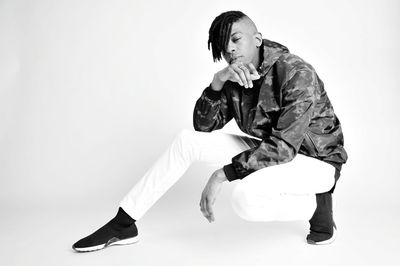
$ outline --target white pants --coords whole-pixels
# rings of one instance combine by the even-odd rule
[[[298,154],[291,162],[284,164],[268,167],[257,171],[238,181],[232,195],[232,205],[235,212],[241,217],[249,221],[294,220],[306,220],[310,219],[316,207],[315,194],[328,191],[334,186],[334,167],[326,163]],[[257,145],[257,140],[246,137],[217,132],[208,133],[189,130],[183,130],[173,141],[171,145],[121,201],[120,206],[135,220],[140,219],[153,204],[177,181],[181,178],[192,162],[197,161],[215,164],[222,166],[230,163],[232,158],[241,152]]]

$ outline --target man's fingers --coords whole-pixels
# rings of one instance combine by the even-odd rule
[[[253,87],[253,85],[251,77],[250,72],[247,67],[243,66],[245,65],[240,65],[239,68],[243,71],[247,81],[248,87],[251,88]]]
[[[203,215],[209,222],[213,222],[215,219],[213,214],[212,205],[213,205],[212,200],[206,198],[202,198],[201,202],[200,203],[200,208]]]
[[[217,193],[221,187],[221,185],[222,181],[214,180],[214,179],[218,176],[213,174],[210,178],[210,179],[203,191],[201,198],[200,204],[201,210],[203,214],[208,220],[211,224],[215,219],[213,210],[213,206],[215,202]]]
[[[252,63],[249,63],[248,66],[248,68],[250,72],[250,74],[254,74],[258,72],[257,71],[256,69]]]
[[[206,205],[204,201],[204,200],[203,198],[200,204],[200,209],[204,216],[208,215],[207,214],[206,212],[207,212],[205,205],[206,207]]]
[[[206,218],[209,219],[208,216],[209,218],[208,207],[208,203],[206,199],[204,202],[204,213],[203,213]]]
[[[241,78],[240,77],[232,67],[228,68],[230,69],[231,75],[232,75],[234,80],[232,81],[237,81],[235,82],[239,83],[240,86],[244,86],[244,85]]]
[[[210,222],[210,215],[208,211],[208,202],[206,198],[204,197],[202,197],[202,199],[200,203],[201,211],[204,217],[208,219]]]
[[[212,222],[216,221],[215,220],[214,213],[212,207],[213,203],[212,203],[210,204],[209,205],[209,211],[210,217],[209,221]]]
[[[234,63],[228,66],[228,67],[230,78],[227,78],[233,82],[237,82],[240,86],[244,86],[246,88],[252,88],[253,86],[253,80],[257,80],[261,77],[260,76],[257,71],[253,64],[251,63],[245,66],[242,62],[237,62],[239,63]]]
[[[239,76],[243,84],[245,88],[248,88],[248,84],[247,79],[246,77],[243,69],[239,68],[239,66],[235,64],[232,64],[231,66],[233,69]]]
[[[249,63],[248,67],[249,67],[251,79],[254,80],[256,80],[260,78],[260,74],[259,76],[258,72],[252,63]]]
[[[253,81],[256,80],[260,79],[261,76],[257,73],[255,74],[251,74],[251,78]]]
[[[207,203],[206,207],[207,213],[208,214],[207,218],[209,221],[210,222],[214,221],[214,217],[213,213],[211,200],[207,199],[206,201]]]

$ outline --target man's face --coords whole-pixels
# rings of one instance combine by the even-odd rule
[[[258,64],[259,56],[259,49],[256,47],[261,45],[262,40],[261,36],[258,32],[253,22],[249,19],[245,17],[236,22],[232,24],[230,39],[225,53],[223,53],[223,57],[228,64],[231,64],[237,62],[241,62],[246,65],[250,63],[254,65]]]

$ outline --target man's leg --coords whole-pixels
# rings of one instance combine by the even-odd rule
[[[118,214],[108,223],[94,233],[74,244],[73,247],[76,251],[90,251],[100,249],[112,244],[118,244],[122,241],[129,243],[137,242],[137,229],[135,225],[135,221],[141,218],[152,205],[171,187],[175,184],[193,162],[198,161],[215,164],[221,166],[230,163],[232,157],[245,150],[257,144],[257,140],[245,137],[216,132],[209,133],[190,130],[183,130],[173,141],[170,146],[123,199],[120,204]],[[107,243],[108,239],[113,239],[113,242]],[[123,237],[125,231],[127,235],[126,239]]]
[[[208,133],[189,130],[183,130],[174,140],[170,146],[164,153],[122,200],[120,206],[132,217],[137,220],[141,218],[152,205],[176,182],[180,179],[191,164],[195,161],[199,161],[207,163],[216,164],[220,166],[230,163],[231,158],[250,147],[248,139],[244,137],[217,132]]]
[[[297,155],[293,161],[285,164],[269,167],[255,172],[239,182],[234,189],[232,197],[232,204],[234,209],[239,216],[247,220],[254,221],[269,221],[308,220],[312,216],[314,217],[310,220],[311,228],[311,233],[307,238],[308,242],[314,244],[331,238],[333,233],[333,226],[331,193],[326,192],[333,188],[335,170],[333,166],[312,158],[300,155]],[[315,230],[319,231],[318,238],[315,237]]]

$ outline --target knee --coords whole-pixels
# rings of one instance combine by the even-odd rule
[[[189,142],[194,138],[196,131],[187,129],[182,129],[178,134],[176,138],[179,142],[183,142],[185,143]]]
[[[196,131],[187,129],[183,129],[178,133],[173,142],[173,146],[184,155],[194,160],[198,157],[198,147],[197,140],[196,140],[198,136]]]
[[[239,181],[239,182],[235,187],[232,193],[231,201],[232,207],[235,213],[241,218],[248,221],[255,221],[255,215],[252,207],[254,202],[251,198],[252,196],[241,181]]]
[[[250,221],[264,221],[262,222],[274,221],[277,219],[276,212],[277,214],[276,205],[276,195],[267,191],[261,195],[255,192],[251,185],[249,185],[245,182],[240,181],[236,186],[233,191],[231,201],[232,207],[235,213],[240,217],[245,220]]]
[[[182,149],[186,147],[191,143],[192,135],[192,131],[188,129],[183,129],[177,134],[173,142],[176,146],[177,144],[179,148]]]

